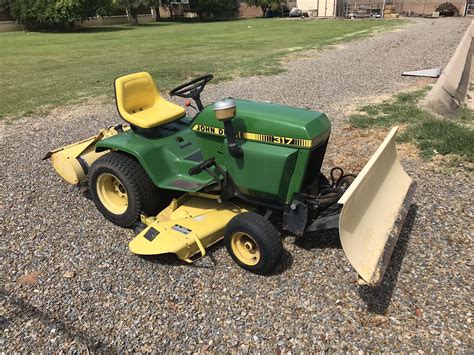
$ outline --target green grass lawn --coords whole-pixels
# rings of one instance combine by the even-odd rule
[[[352,21],[336,20],[314,21],[294,21],[278,19],[253,19],[228,22],[191,23],[176,23],[172,22],[154,23],[133,27],[127,25],[96,28],[70,33],[58,33],[22,32],[0,33],[0,70],[2,74],[0,89],[0,118],[13,117],[38,111],[44,108],[99,95],[113,96],[113,81],[116,77],[136,71],[149,71],[162,89],[170,89],[188,78],[207,73],[214,73],[217,80],[257,74],[274,74],[281,70],[279,58],[293,51],[320,47],[369,35],[374,32],[400,25],[401,21],[378,21],[374,20]]]
[[[451,160],[452,165],[459,165],[460,161],[468,164],[462,166],[467,170],[472,170],[474,162],[474,112],[465,107],[459,109],[457,116],[449,118],[441,118],[418,106],[419,101],[425,96],[429,88],[416,91],[396,94],[393,99],[387,100],[379,104],[366,105],[361,107],[358,112],[350,117],[351,124],[359,128],[382,127],[391,127],[398,124],[405,125],[403,132],[399,136],[399,141],[413,143],[419,148],[422,157],[429,158],[436,154],[447,155],[454,155]]]

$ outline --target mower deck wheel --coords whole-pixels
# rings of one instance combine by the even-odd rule
[[[112,152],[104,155],[94,162],[91,168],[89,178],[89,186],[92,197],[98,209],[104,216],[115,224],[124,227],[130,227],[139,220],[141,212],[149,216],[156,215],[162,207],[168,203],[166,194],[156,187],[138,161],[131,157],[125,154],[117,152]]]
[[[268,274],[274,271],[281,260],[283,252],[283,244],[278,232],[274,226],[265,218],[253,212],[245,212],[233,218],[229,223],[226,228],[224,237],[227,250],[235,262],[244,269],[257,274]]]

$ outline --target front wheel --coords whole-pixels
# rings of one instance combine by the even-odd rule
[[[234,217],[229,223],[226,228],[224,238],[227,250],[235,262],[241,267],[253,273],[260,274],[268,274],[274,271],[280,262],[283,254],[283,244],[278,232],[274,226],[265,218],[253,212],[247,212]]]
[[[90,171],[89,182],[89,186],[92,197],[98,209],[104,216],[115,224],[124,227],[130,227],[139,220],[141,211],[149,216],[156,215],[161,207],[166,204],[164,191],[160,191],[154,184],[137,160],[127,155],[117,152],[112,152],[103,156],[93,163]]]

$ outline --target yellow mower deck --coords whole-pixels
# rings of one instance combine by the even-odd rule
[[[130,242],[129,247],[133,253],[143,255],[153,255],[169,253],[173,253],[186,262],[191,263],[191,258],[199,253],[202,258],[206,253],[205,249],[223,238],[225,226],[235,216],[248,210],[230,202],[219,203],[216,198],[194,196],[186,194],[178,199],[174,199],[169,206],[159,213],[156,218],[142,218],[143,223],[149,225]]]

